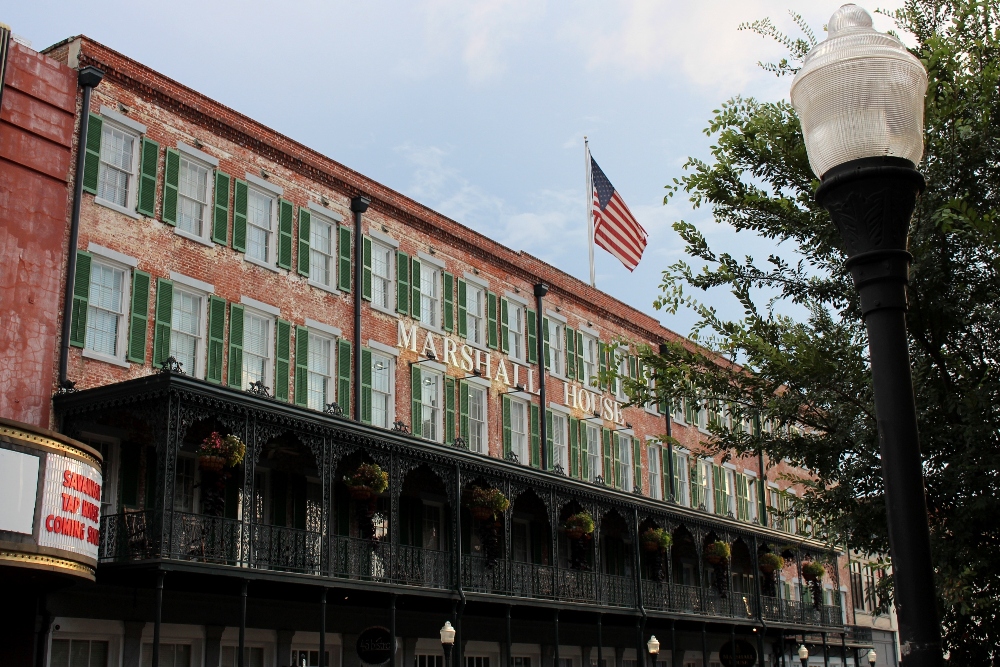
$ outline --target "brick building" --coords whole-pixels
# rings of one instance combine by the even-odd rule
[[[811,645],[815,664],[855,664],[870,640],[854,619],[846,555],[808,536],[807,524],[780,514],[798,489],[784,479],[789,464],[753,458],[725,462],[701,454],[708,421],[728,417],[693,404],[630,406],[620,385],[600,386],[599,373],[612,364],[630,378],[644,377],[636,352],[677,336],[659,323],[530,255],[512,250],[86,37],[73,37],[38,54],[14,43],[4,81],[0,138],[22,131],[52,151],[11,180],[19,144],[0,143],[0,239],[27,264],[2,286],[7,326],[0,370],[10,383],[0,415],[54,429],[99,450],[105,462],[97,581],[62,588],[42,598],[41,666],[150,665],[157,645],[160,665],[318,665],[322,642],[332,665],[361,665],[356,645],[365,628],[385,625],[399,641],[394,664],[440,667],[438,630],[446,619],[457,628],[456,657],[466,667],[498,665],[588,667],[602,660],[629,667],[644,659],[649,634],[660,636],[660,660],[677,667],[725,663],[751,646],[759,664],[786,664],[802,641]],[[247,449],[243,461],[207,460],[200,448],[215,435],[237,437]],[[25,214],[13,193],[27,187],[45,206]],[[803,580],[804,563],[826,563],[815,584]],[[99,77],[89,94],[77,89],[78,71]],[[784,564],[765,576],[762,555],[783,555]],[[49,83],[33,102],[29,75]],[[665,550],[649,541],[662,533],[671,539]],[[83,151],[79,185],[71,163]],[[67,337],[59,335],[66,292]],[[668,427],[678,445],[662,444]],[[712,554],[719,541],[730,554]]]

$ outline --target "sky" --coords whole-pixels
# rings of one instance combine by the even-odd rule
[[[282,3],[175,0],[166,4],[95,0],[85,3],[37,0],[0,5],[0,19],[39,50],[70,36],[82,33],[516,250],[524,250],[587,282],[589,278],[584,136],[588,136],[592,154],[650,236],[640,267],[631,273],[601,248],[596,248],[596,286],[685,335],[695,320],[691,313],[670,315],[653,310],[664,268],[684,257],[682,242],[670,225],[681,219],[696,224],[718,249],[763,258],[774,252],[792,257],[795,251],[715,223],[708,209],[695,209],[680,196],[663,206],[664,186],[681,175],[688,156],[707,159],[712,141],[703,131],[715,108],[735,94],[766,100],[787,99],[790,80],[762,71],[756,63],[782,57],[783,46],[737,27],[743,22],[769,17],[783,30],[799,36],[789,11],[800,12],[819,38],[840,0],[712,0],[690,1],[620,0],[553,2],[542,0],[430,0],[345,2],[338,0],[293,0]],[[740,316],[738,305],[723,292],[698,296],[730,318]],[[892,22],[876,14],[875,28],[887,31]],[[892,9],[901,3],[880,1],[879,8]]]

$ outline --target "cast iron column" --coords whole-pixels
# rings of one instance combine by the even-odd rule
[[[362,310],[363,250],[362,215],[367,209],[370,204],[370,198],[360,195],[352,198],[351,203],[351,209],[354,214],[354,323],[354,345],[353,349],[354,365],[352,378],[353,384],[352,410],[343,409],[344,417],[353,417],[355,421],[361,421],[361,362],[363,341],[362,340],[361,316]]]
[[[326,639],[326,618],[327,596],[327,590],[325,586],[321,588],[320,605],[320,617],[319,640],[319,667],[326,667],[325,653]]]
[[[918,434],[905,319],[908,270],[912,256],[906,251],[908,228],[917,198],[925,186],[924,178],[908,160],[888,157],[856,159],[825,172],[816,196],[819,203],[828,210],[841,235],[848,257],[847,264],[860,296],[861,309],[868,335],[894,582],[895,602],[899,625],[902,662],[908,667],[942,664],[940,634]]]

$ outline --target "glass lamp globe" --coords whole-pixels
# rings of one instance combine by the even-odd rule
[[[870,665],[874,665],[877,660],[877,655],[875,649],[870,649],[867,655],[867,659]]]
[[[807,660],[809,657],[809,652],[806,646],[803,643],[799,648],[797,653],[801,661]]]
[[[828,24],[828,38],[813,48],[807,55],[791,86],[791,101],[800,119],[811,168],[820,179],[832,168],[853,160],[872,157],[893,157],[906,159],[916,166],[922,157],[924,96],[927,88],[927,73],[921,62],[894,37],[874,30],[869,13],[855,4],[845,4],[834,13]]]
[[[450,622],[451,621],[446,621],[440,632],[440,640],[443,645],[453,645],[455,640],[456,632]]]
[[[654,655],[659,653],[660,647],[660,643],[654,635],[652,635],[647,643],[647,648],[649,653]]]

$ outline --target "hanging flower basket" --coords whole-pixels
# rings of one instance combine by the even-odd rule
[[[801,572],[803,579],[809,582],[820,582],[825,574],[825,569],[823,565],[817,562],[803,563]]]
[[[714,565],[720,565],[728,562],[731,554],[729,545],[721,541],[717,541],[706,545],[704,552],[704,557],[707,562]]]
[[[344,481],[352,498],[356,500],[368,500],[384,492],[388,487],[388,473],[384,471],[376,464],[361,463],[353,473],[344,477]]]
[[[225,467],[235,467],[243,461],[246,450],[245,444],[236,435],[223,435],[217,431],[213,431],[202,441],[197,452],[200,467],[204,470],[218,472]]]
[[[585,536],[589,536],[594,532],[595,526],[593,518],[588,512],[584,511],[570,516],[563,525],[567,535],[571,539],[580,539]]]
[[[760,555],[758,560],[759,568],[764,574],[771,574],[784,568],[784,560],[780,555],[772,553],[765,553]]]
[[[672,544],[672,536],[665,530],[661,528],[651,528],[642,533],[641,539],[641,543],[644,550],[648,552],[657,552],[664,553],[669,549]]]
[[[506,497],[499,489],[493,488],[477,488],[472,490],[470,499],[468,505],[470,512],[475,519],[482,521],[486,521],[495,519],[497,514],[501,514],[507,510],[509,506],[509,501]]]

